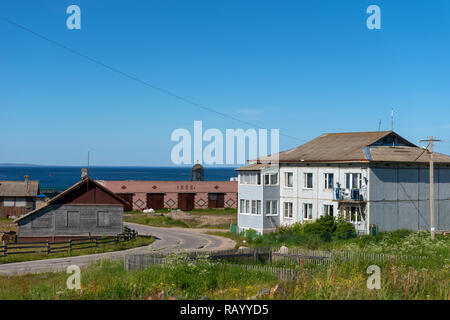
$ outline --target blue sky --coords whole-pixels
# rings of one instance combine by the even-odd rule
[[[390,111],[395,108],[395,131],[414,143],[432,134],[446,141],[436,145],[435,151],[450,154],[450,1],[440,1],[319,1],[250,1],[246,0],[208,1],[105,1],[63,0],[41,1],[4,0],[0,4],[0,15],[117,69],[219,111],[266,128],[279,128],[281,133],[307,141],[325,132],[376,131],[380,118],[384,130],[391,128]],[[192,129],[194,120],[203,120],[203,128],[249,128],[240,123],[200,109],[135,82],[81,58],[7,23],[0,19],[0,163],[8,162],[63,165],[84,165],[87,151],[91,149],[91,165],[171,165],[170,152],[175,143],[169,140],[172,131],[178,128]],[[381,30],[368,30],[366,9],[371,3],[381,7]],[[81,7],[81,30],[68,30],[66,9],[72,3]],[[303,142],[282,136],[279,142],[282,150],[299,145]]]

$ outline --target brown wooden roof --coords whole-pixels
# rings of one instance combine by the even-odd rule
[[[258,171],[265,168],[270,166],[270,164],[264,163],[253,163],[255,164],[250,164],[246,166],[241,167],[234,170],[241,171]]]
[[[39,181],[33,181],[30,180],[26,181],[0,181],[0,197],[36,197],[39,193]]]
[[[18,222],[24,218],[36,213],[42,210],[52,204],[62,204],[66,203],[77,204],[119,204],[123,205],[127,202],[113,192],[94,180],[88,177],[83,179],[48,201],[46,205],[42,207],[32,211],[14,220],[14,222]],[[106,201],[104,196],[100,201],[91,199],[88,197],[84,197],[92,190],[92,186],[102,191],[102,193],[114,201]],[[85,184],[91,187],[84,189]],[[94,198],[95,196],[95,190],[94,192]]]
[[[278,153],[278,160],[280,163],[297,162],[357,162],[363,162],[368,163],[376,161],[399,162],[427,162],[429,159],[428,153],[400,136],[392,131],[377,131],[373,132],[362,132],[332,133],[324,134],[298,147]],[[450,163],[450,157],[442,154],[435,153],[435,161],[439,163]],[[276,162],[276,154],[256,160],[260,163]],[[392,146],[385,142],[389,140],[395,141]]]

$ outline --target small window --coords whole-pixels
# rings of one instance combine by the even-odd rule
[[[240,213],[244,213],[245,211],[245,201],[244,199],[240,199]]]
[[[273,173],[275,174],[265,174],[264,179],[265,186],[266,185],[277,185],[278,183],[278,173]]]
[[[271,203],[273,202],[269,201],[265,201],[265,214],[269,214],[270,216],[271,212]]]
[[[307,189],[312,189],[313,187],[313,173],[304,173],[304,188]]]
[[[304,219],[312,219],[312,204],[310,203],[304,203],[303,206],[303,215]]]
[[[256,214],[257,209],[256,208],[256,200],[252,200],[251,204],[252,204],[251,212],[252,214]]]
[[[323,214],[326,216],[334,216],[334,206],[332,205],[324,205],[324,210]]]
[[[276,200],[272,200],[272,213],[273,215],[277,215],[278,213],[278,201]]]
[[[49,215],[42,215],[44,216],[37,217],[32,220],[31,225],[32,228],[51,228],[52,226],[52,217]]]
[[[3,201],[3,206],[6,207],[14,207],[15,205],[15,198],[9,198],[5,197]]]
[[[108,211],[98,211],[97,214],[97,226],[102,227],[107,227],[111,226],[110,215]]]
[[[285,187],[293,187],[293,173],[291,172],[286,172],[285,175]]]
[[[356,189],[361,187],[361,174],[359,173],[346,173],[345,176],[346,184],[346,188],[351,189]]]
[[[79,227],[80,225],[80,212],[78,211],[67,211],[67,226],[70,227]]]
[[[277,215],[278,213],[278,204],[277,200],[269,200],[264,203],[266,203],[265,210],[266,215]]]
[[[257,207],[256,214],[259,214],[257,215],[261,214],[261,200],[257,200]]]
[[[284,205],[284,217],[287,218],[292,218],[293,216],[293,203],[291,202],[285,202]]]
[[[334,174],[332,173],[326,173],[324,174],[325,178],[325,189],[333,189],[334,183]]]
[[[245,200],[246,204],[245,209],[245,213],[250,213],[250,200]]]
[[[271,185],[275,185],[278,184],[278,173],[274,173],[276,174],[272,174],[271,177]]]
[[[15,206],[18,207],[26,207],[26,199],[24,198],[16,198],[15,201]]]

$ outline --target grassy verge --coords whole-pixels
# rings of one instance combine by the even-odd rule
[[[13,219],[0,218],[0,230],[9,230],[18,232],[17,231],[17,226],[14,224]]]
[[[33,275],[2,277],[0,284],[0,299],[145,299],[156,296],[163,298],[174,297],[178,299],[198,299],[205,295],[214,298],[222,298],[226,297],[241,298],[254,294],[264,286],[276,283],[276,278],[266,273],[258,272],[247,272],[244,268],[238,267],[229,268],[219,264],[203,263],[199,265],[185,264],[173,264],[169,267],[152,266],[143,271],[125,272],[123,266],[123,262],[117,261],[105,261],[82,270],[81,284],[83,288],[79,291],[71,291],[66,289],[67,273],[51,273],[39,275]]]
[[[250,234],[246,236],[220,232],[220,236],[224,236],[233,239],[239,245],[244,245],[249,247],[268,246],[279,246],[284,245],[290,247],[296,247],[317,250],[334,250],[363,251],[377,253],[396,254],[431,257],[440,257],[444,259],[450,259],[450,236],[437,234],[435,241],[431,240],[429,232],[423,231],[416,232],[405,230],[398,230],[391,232],[381,232],[375,236],[360,236],[355,238],[345,239],[341,239],[333,238],[329,241],[325,241],[321,235],[291,234],[272,234],[262,235]],[[212,234],[219,235],[217,232]]]
[[[67,274],[63,273],[2,277],[0,284],[0,299],[171,299],[198,299],[204,296],[214,299],[245,299],[255,294],[264,288],[270,288],[278,284],[283,288],[279,294],[259,296],[264,299],[385,299],[393,300],[404,299],[435,299],[450,300],[449,264],[437,268],[414,267],[414,263],[395,262],[386,262],[379,265],[381,269],[381,290],[368,290],[367,285],[368,275],[366,271],[371,261],[364,261],[353,263],[342,261],[327,268],[316,266],[300,268],[297,281],[281,281],[266,272],[248,270],[240,266],[230,267],[220,263],[215,263],[204,260],[196,264],[186,263],[172,263],[164,267],[151,266],[144,270],[125,272],[121,261],[104,261],[82,270],[81,291],[71,291],[66,289]]]
[[[202,223],[202,221],[197,219],[176,219],[171,217],[165,216],[143,215],[135,215],[131,216],[124,216],[124,221],[127,222],[140,224],[152,226],[157,227],[173,227],[186,228],[221,229],[227,229],[231,226],[229,222],[225,223],[215,224]]]
[[[170,227],[189,228],[190,226],[185,222],[180,220],[165,216],[139,216],[135,215],[137,216],[132,216],[124,217],[124,221],[134,223],[158,227]]]
[[[237,213],[237,209],[233,208],[215,209],[207,208],[209,209],[195,209],[188,212],[192,215],[236,215]]]
[[[106,244],[97,248],[89,248],[77,250],[70,252],[52,253],[48,254],[44,253],[20,254],[17,254],[4,257],[0,257],[0,264],[28,261],[37,260],[47,259],[68,257],[108,252],[124,250],[143,246],[148,245],[154,242],[154,238],[145,236],[139,236],[133,240],[116,243]]]

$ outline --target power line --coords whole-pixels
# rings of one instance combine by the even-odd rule
[[[45,36],[26,27],[0,15],[0,19],[6,22],[38,37],[71,53],[103,67],[134,81],[177,99],[186,103],[187,103],[229,119],[260,129],[265,129],[264,127],[238,118],[216,110],[179,95],[163,88],[159,87],[127,73],[106,64],[96,59],[90,57],[78,51]],[[280,133],[278,135],[300,141],[307,141],[293,136]]]
[[[422,152],[414,161],[414,162],[418,160],[427,150],[428,152],[428,148],[430,144],[428,142],[428,144],[425,148],[425,150],[424,148]]]

